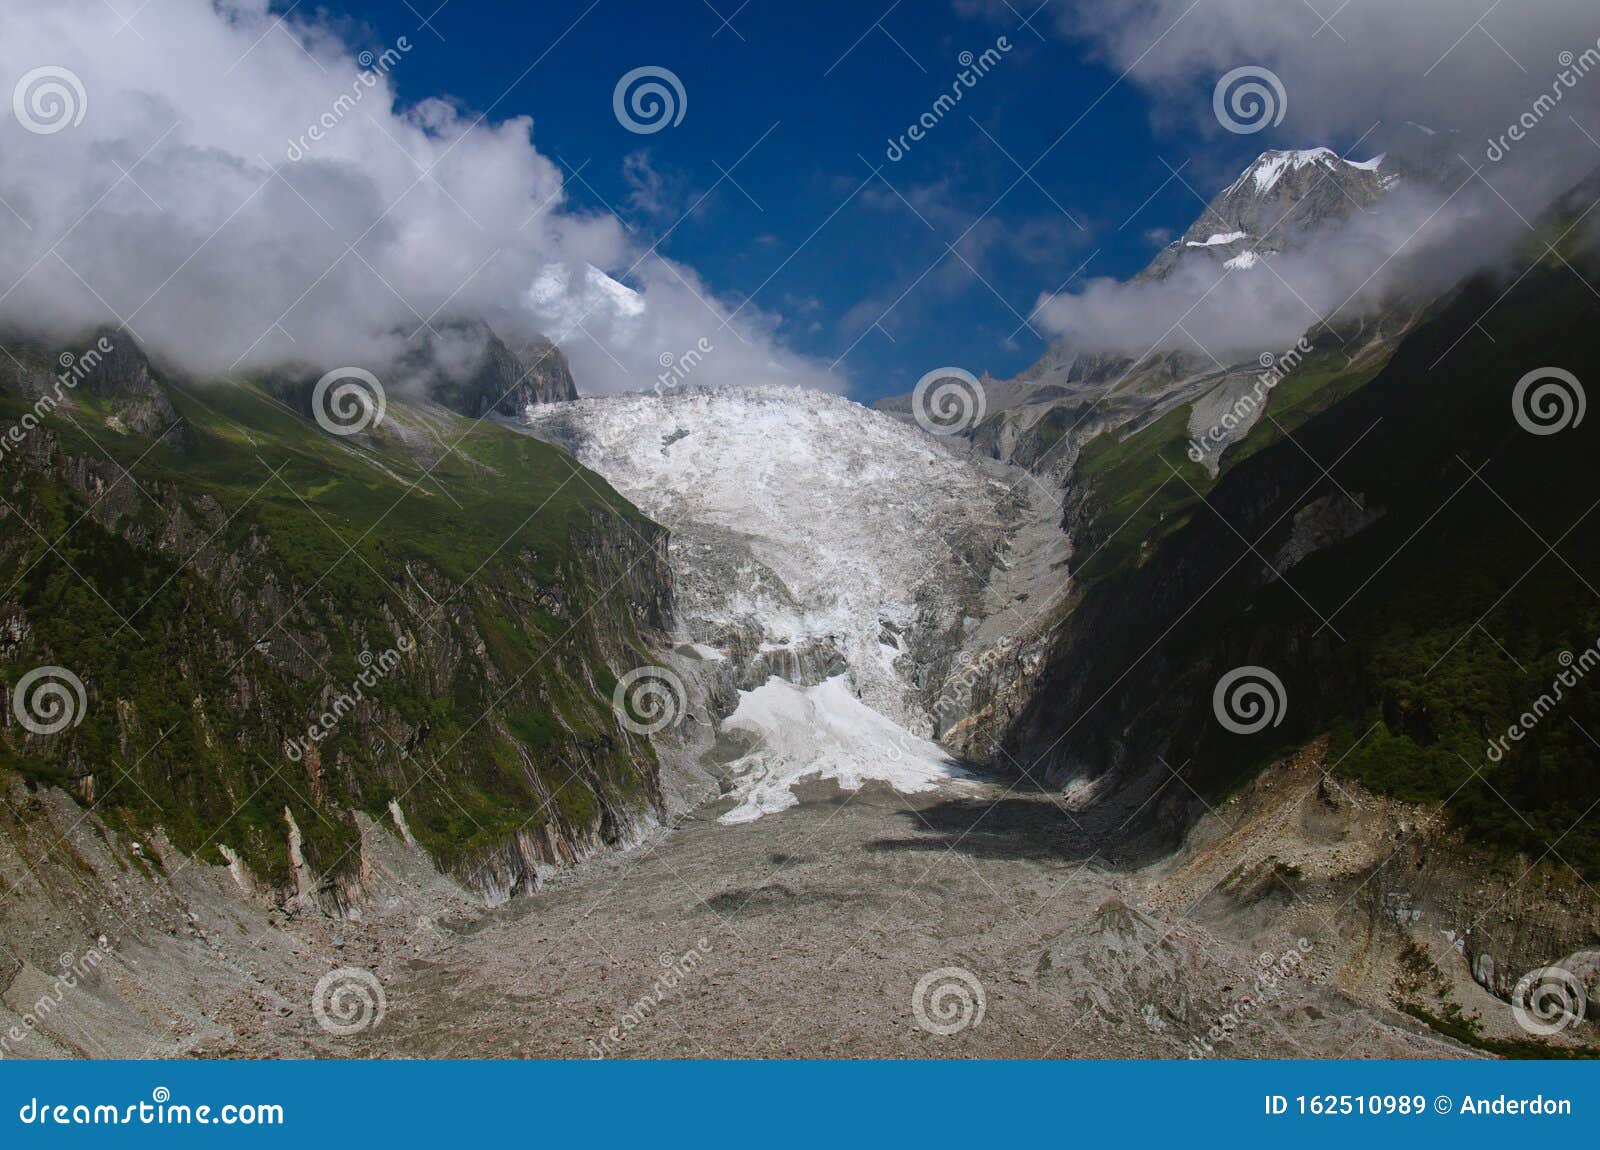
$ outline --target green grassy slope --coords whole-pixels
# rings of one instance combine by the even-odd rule
[[[614,832],[618,813],[647,808],[656,785],[648,746],[625,742],[610,711],[611,669],[644,661],[637,622],[655,609],[658,528],[560,451],[496,425],[390,403],[389,416],[372,437],[335,438],[259,384],[161,385],[183,424],[164,438],[130,432],[115,417],[124,397],[82,389],[0,465],[6,525],[0,551],[0,612],[15,625],[0,647],[8,683],[36,665],[62,665],[82,678],[90,698],[80,726],[54,736],[30,736],[13,722],[0,737],[0,766],[71,787],[114,823],[167,829],[179,846],[214,861],[225,842],[273,881],[287,880],[285,806],[294,812],[313,865],[340,870],[354,864],[351,807],[379,814],[398,796],[419,839],[448,865],[493,847],[519,828],[564,839]],[[402,639],[415,647],[299,762],[284,747]],[[15,378],[0,396],[0,426],[19,420],[31,399]],[[23,367],[48,373],[51,358],[37,352]]]
[[[1163,739],[1201,789],[1222,794],[1297,740],[1331,730],[1340,771],[1407,799],[1444,802],[1456,824],[1479,840],[1538,857],[1551,848],[1591,878],[1600,874],[1600,673],[1580,678],[1547,705],[1567,661],[1600,641],[1600,475],[1600,433],[1593,418],[1555,436],[1533,436],[1512,417],[1511,390],[1527,372],[1553,364],[1592,380],[1600,355],[1592,283],[1598,268],[1568,252],[1573,267],[1549,255],[1501,299],[1507,283],[1470,283],[1423,318],[1381,370],[1344,375],[1306,368],[1274,393],[1270,410],[1284,430],[1265,421],[1228,453],[1219,479],[1210,482],[1183,454],[1187,408],[1129,437],[1104,436],[1083,451],[1078,476],[1091,485],[1085,507],[1092,558],[1078,573],[1080,602],[1040,696],[1019,728],[1029,745],[1046,746],[1065,729],[1084,756]],[[1247,739],[1224,733],[1211,714],[1211,688],[1222,672],[1245,663],[1269,666],[1285,680],[1290,700],[1284,725]],[[1273,580],[1265,564],[1289,538],[1295,512],[1321,496],[1344,500],[1348,491],[1383,516]],[[1536,711],[1530,732],[1493,756],[1488,743]],[[1328,479],[1318,469],[1349,452]],[[1481,315],[1494,342],[1472,330]]]

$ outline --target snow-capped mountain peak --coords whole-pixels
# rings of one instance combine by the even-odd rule
[[[1344,158],[1329,147],[1263,151],[1232,183],[1220,192],[1185,234],[1162,251],[1139,278],[1165,279],[1182,263],[1202,259],[1232,272],[1248,271],[1272,255],[1298,245],[1304,238],[1375,203],[1395,185],[1399,177],[1383,154],[1360,161]]]
[[[1297,171],[1310,167],[1318,167],[1331,171],[1342,165],[1368,172],[1377,172],[1383,156],[1360,162],[1345,159],[1326,146],[1311,149],[1291,150],[1270,150],[1261,154],[1223,195],[1235,192],[1248,180],[1257,194],[1264,194],[1272,190],[1286,172]]]

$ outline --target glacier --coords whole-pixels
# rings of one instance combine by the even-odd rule
[[[962,777],[963,767],[930,740],[940,725],[932,709],[942,671],[992,645],[1004,629],[993,622],[1030,599],[1016,584],[1037,569],[1009,553],[1018,537],[1045,520],[1054,535],[1059,508],[1035,505],[1038,493],[1022,473],[835,394],[762,385],[628,394],[529,407],[528,430],[565,448],[671,533],[670,556],[677,585],[677,647],[698,665],[738,687],[736,702],[718,728],[744,742],[736,759],[720,764],[737,805],[726,817],[737,822],[792,805],[791,785],[804,778],[830,778],[849,791],[874,778],[908,793]]]

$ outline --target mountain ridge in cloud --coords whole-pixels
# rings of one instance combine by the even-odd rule
[[[63,0],[48,7],[11,5],[0,16],[0,74],[12,80],[48,63],[82,82],[82,122],[48,134],[35,133],[12,114],[0,122],[0,262],[14,271],[0,289],[0,323],[64,340],[107,323],[131,329],[152,354],[202,378],[267,369],[287,363],[383,365],[403,358],[408,340],[449,318],[481,318],[510,342],[557,335],[584,392],[597,394],[650,386],[662,356],[709,336],[718,350],[699,367],[702,384],[773,381],[841,391],[843,380],[777,342],[777,319],[753,306],[724,305],[693,270],[633,241],[616,218],[570,204],[561,167],[536,149],[531,117],[473,114],[437,96],[402,107],[393,79],[426,44],[378,45],[362,53],[321,19],[272,15],[266,0],[169,0],[141,11],[137,35],[117,35],[119,21],[99,0]],[[592,292],[573,269],[592,268],[623,291]],[[537,293],[565,270],[573,291]]]

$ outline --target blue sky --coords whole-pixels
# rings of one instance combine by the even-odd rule
[[[614,211],[648,242],[670,230],[661,252],[696,268],[722,299],[743,299],[785,318],[778,335],[790,347],[838,366],[862,400],[906,390],[927,370],[950,363],[1006,377],[1029,365],[1046,337],[1026,322],[1040,293],[1060,289],[1073,274],[1124,277],[1138,270],[1167,237],[1192,222],[1206,196],[1271,140],[1197,139],[1187,130],[1156,131],[1145,96],[1055,27],[1049,10],[1024,27],[1020,13],[966,14],[948,0],[905,1],[890,10],[834,1],[793,5],[764,0],[697,0],[651,5],[565,0],[524,5],[425,0],[341,0],[325,10],[350,17],[349,41],[379,48],[406,34],[415,47],[394,75],[403,102],[444,94],[496,120],[531,114],[536,148],[564,164],[574,204]],[[676,72],[687,93],[687,112],[678,126],[645,136],[626,132],[612,113],[612,91],[621,74],[644,64]],[[963,52],[981,53],[1003,35],[1013,49],[898,163],[886,159],[886,148],[954,82]],[[1077,121],[1029,175],[1021,173]]]

